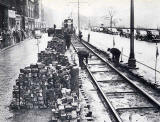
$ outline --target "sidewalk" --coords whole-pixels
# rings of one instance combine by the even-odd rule
[[[13,43],[15,44],[9,46],[2,49],[0,49],[0,53],[5,51],[6,50],[18,45],[27,40],[32,39],[34,38],[32,37],[31,37],[24,39],[24,40],[17,43]],[[45,33],[44,32],[44,34],[45,34]]]
[[[3,52],[8,49],[15,46],[20,44],[22,41],[18,43],[16,43],[14,44],[9,46],[2,49],[0,49],[0,53]],[[25,40],[24,39],[24,41],[25,41]]]

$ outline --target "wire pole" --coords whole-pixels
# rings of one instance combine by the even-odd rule
[[[79,8],[79,0],[78,1],[78,34],[80,34],[80,21]]]
[[[115,39],[113,35],[113,49],[115,46]]]
[[[156,55],[155,68],[155,85],[157,82],[157,69],[156,71],[157,67],[157,59],[159,55],[157,43],[156,44]]]
[[[155,66],[155,85],[157,81],[156,80],[157,80],[157,76],[156,75],[157,75],[156,71],[157,67],[157,55],[156,57]]]
[[[121,50],[121,61],[119,62],[123,62],[122,58],[123,54],[123,47]]]
[[[80,32],[80,3],[88,3],[86,2],[79,2],[80,1],[78,0],[78,2],[70,2],[71,3],[76,3],[78,8],[78,36]],[[77,5],[77,3],[78,3],[78,4]]]

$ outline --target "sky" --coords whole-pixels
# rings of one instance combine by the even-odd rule
[[[109,20],[107,20],[106,21],[105,16],[108,16],[108,10],[111,9],[115,11],[114,16],[115,20],[116,18],[117,26],[129,26],[130,20],[130,0],[79,0],[80,1],[80,14],[87,17],[91,18],[94,17],[99,18],[95,20],[98,21],[99,25],[103,23],[104,24],[109,24]],[[143,27],[154,28],[160,27],[160,0],[134,0],[135,18],[135,27],[139,26]],[[72,16],[76,16],[77,14],[77,0],[43,0],[43,6],[44,4],[45,8],[49,8],[48,14],[51,14],[54,20],[55,24],[61,24],[63,20],[72,14]],[[91,20],[91,21],[95,22],[92,20]]]

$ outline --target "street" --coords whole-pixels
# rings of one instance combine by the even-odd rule
[[[99,122],[160,122],[160,96],[159,92],[160,88],[160,16],[156,13],[160,12],[160,0],[147,0],[145,1],[123,0],[57,0],[0,0],[0,122],[88,122],[86,121]]]
[[[18,77],[19,72],[20,68],[23,68],[33,63],[36,63],[37,61],[37,55],[38,51],[37,40],[33,39],[26,39],[19,44],[6,50],[2,52],[0,52],[0,94],[0,122],[22,122],[23,119],[25,122],[29,122],[31,121],[27,118],[29,117],[33,119],[34,119],[34,116],[26,116],[27,113],[25,113],[23,117],[22,115],[21,118],[17,117],[13,117],[13,113],[10,111],[9,110],[9,106],[12,99],[12,94],[13,86],[15,83],[15,81]],[[49,38],[45,33],[42,38],[40,40],[39,47],[40,51],[45,49],[47,46],[47,42],[52,38]],[[44,115],[42,111],[41,114],[39,113],[41,119],[43,120],[43,116],[45,116],[45,113]],[[22,110],[19,114],[22,112],[23,114]],[[38,118],[38,116],[35,117]],[[30,114],[33,112],[29,113]]]
[[[23,122],[28,122],[33,121],[35,122],[41,120],[41,122],[45,121],[44,122],[49,120],[51,112],[50,110],[32,110],[26,111],[24,110],[16,112],[16,113],[9,110],[9,106],[12,99],[12,94],[13,86],[15,83],[15,81],[18,77],[19,73],[19,69],[23,68],[33,63],[37,63],[37,55],[38,51],[37,40],[33,39],[27,39],[19,44],[6,50],[2,52],[0,52],[0,84],[0,100],[1,98],[0,105],[0,122]],[[155,44],[142,41],[135,40],[135,52],[136,60],[137,60],[145,64],[154,68],[155,58],[155,50],[156,52]],[[106,51],[108,47],[113,47],[113,36],[111,35],[101,33],[93,32],[89,32],[91,36],[91,37],[90,43]],[[118,36],[114,36],[115,42],[115,47],[120,49],[120,51],[123,47],[123,54],[127,55],[128,57],[129,53],[129,39],[125,38],[122,38]],[[145,78],[146,78],[153,81],[154,83],[154,71],[150,70],[146,67],[137,63],[137,67],[139,67],[139,68],[138,72],[143,74]],[[45,49],[47,47],[47,43],[51,38],[44,34],[42,38],[39,42],[39,47],[40,51]],[[88,31],[83,31],[83,37],[86,41],[87,39]],[[123,56],[123,61],[126,63],[128,59],[129,58],[127,58]],[[160,67],[159,65],[157,65],[157,69],[159,69]],[[157,73],[158,74],[158,78],[159,78],[159,74]],[[105,41],[105,46],[104,44]],[[144,48],[139,48],[142,47]],[[159,61],[158,64],[160,63]]]
[[[115,48],[117,48],[120,50],[122,50],[123,47],[123,54],[127,56],[129,56],[130,50],[130,39],[128,38],[121,37],[118,35],[111,35],[97,32],[93,32],[84,30],[82,33],[83,33],[83,39],[86,40],[87,40],[88,33],[90,33],[90,43],[99,48],[105,50],[103,51],[107,51],[108,48],[112,48],[113,46],[113,37],[115,41]],[[147,42],[143,41],[135,40],[135,56],[136,60],[149,66],[153,68],[153,69],[155,68],[156,52],[156,44],[154,43]],[[135,64],[137,64],[137,68],[139,68],[139,70],[137,70],[137,72],[150,82],[154,83],[155,81],[155,71],[145,66],[138,63]],[[127,63],[128,61],[128,57],[122,56],[123,63]],[[160,68],[160,61],[158,56],[157,66],[157,70],[159,70]],[[157,84],[160,85],[160,82],[158,82],[160,78],[160,74],[158,72],[157,74]],[[160,45],[158,42],[158,46],[160,50]]]

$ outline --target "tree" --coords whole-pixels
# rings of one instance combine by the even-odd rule
[[[108,13],[105,17],[106,20],[110,20],[110,27],[112,30],[113,25],[116,26],[116,22],[117,24],[120,19],[119,20],[115,17],[116,13],[116,11],[111,7],[107,9]]]
[[[110,21],[110,27],[112,30],[112,26],[115,21],[115,17],[114,19],[116,13],[114,9],[112,7],[108,9],[108,13]],[[114,21],[113,22],[113,20],[114,20]]]

